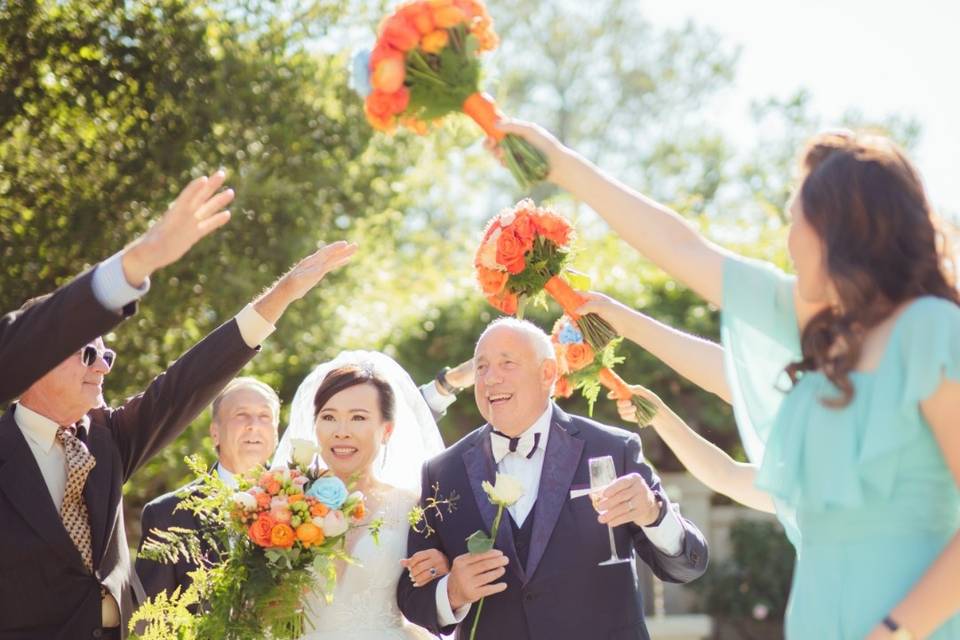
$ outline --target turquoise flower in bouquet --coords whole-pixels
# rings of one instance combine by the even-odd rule
[[[348,495],[348,490],[344,483],[338,478],[334,476],[326,476],[318,479],[314,481],[306,492],[306,496],[313,497],[326,506],[331,509],[339,509],[347,499]]]
[[[365,98],[371,93],[372,89],[369,69],[370,65],[371,51],[364,49],[355,53],[352,59],[351,68],[351,86],[358,94]]]
[[[566,323],[562,329],[558,336],[558,341],[562,344],[578,344],[583,342],[583,334],[570,323]]]

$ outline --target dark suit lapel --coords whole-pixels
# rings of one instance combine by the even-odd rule
[[[87,430],[86,445],[96,460],[96,464],[86,479],[83,494],[88,511],[91,530],[94,569],[98,568],[110,533],[110,528],[113,523],[111,513],[115,500],[112,476],[113,457],[111,453],[113,445],[108,430],[100,428],[91,428],[88,423]]]
[[[584,441],[574,435],[579,431],[568,415],[555,407],[540,480],[529,553],[526,566],[526,575],[531,579],[541,559],[564,506],[569,497],[569,490],[579,464],[584,445]]]
[[[12,405],[0,420],[0,489],[25,521],[35,530],[39,537],[52,547],[64,560],[85,572],[81,556],[67,533],[32,451],[13,417],[14,409]]]
[[[475,444],[462,454],[474,499],[482,518],[485,531],[489,534],[496,516],[496,507],[491,503],[482,487],[484,480],[494,484],[496,471],[490,438],[491,427],[487,424],[479,430]],[[521,581],[525,580],[525,574],[517,555],[511,527],[508,521],[509,515],[505,510],[501,520],[495,547],[501,549],[509,558],[509,566],[514,570]]]

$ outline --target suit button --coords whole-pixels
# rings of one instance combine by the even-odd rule
[[[92,633],[92,637],[95,638],[101,638],[103,634],[102,630],[98,628],[99,629],[95,629]]]

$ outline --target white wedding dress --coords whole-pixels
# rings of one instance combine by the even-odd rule
[[[404,620],[396,602],[397,580],[407,579],[406,571],[400,564],[400,560],[406,557],[407,534],[409,530],[408,513],[418,499],[417,495],[401,489],[390,489],[380,502],[381,506],[371,515],[371,520],[383,518],[378,545],[365,527],[348,532],[347,549],[358,563],[347,565],[338,579],[331,604],[326,604],[321,596],[309,596],[311,619],[307,624],[308,631],[300,640],[426,640],[434,637],[428,631]]]

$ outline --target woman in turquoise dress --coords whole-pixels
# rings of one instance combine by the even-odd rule
[[[930,638],[960,640],[960,354],[960,303],[947,246],[937,228],[917,172],[899,149],[885,138],[835,132],[814,137],[802,156],[800,184],[790,206],[792,221],[788,245],[797,276],[789,276],[771,265],[735,255],[708,241],[674,212],[615,181],[537,126],[513,121],[500,127],[527,139],[546,153],[552,168],[550,179],[590,205],[634,248],[722,310],[722,348],[673,331],[597,295],[584,309],[603,313],[622,334],[649,348],[691,379],[731,401],[751,464],[737,463],[694,433],[663,405],[653,424],[690,470],[708,484],[753,507],[776,512],[799,553],[785,628],[789,640],[822,640]]]

